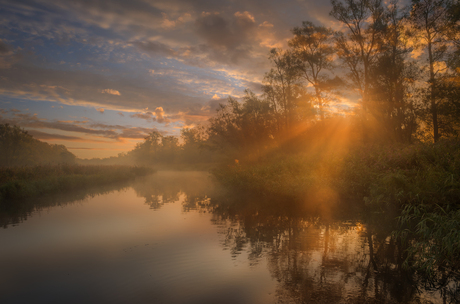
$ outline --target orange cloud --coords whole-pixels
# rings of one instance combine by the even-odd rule
[[[157,107],[154,112],[156,117],[156,121],[160,123],[169,123],[170,121],[165,115],[165,113],[162,107]]]
[[[119,96],[121,95],[119,91],[111,89],[105,89],[100,92],[113,95],[117,95]]]

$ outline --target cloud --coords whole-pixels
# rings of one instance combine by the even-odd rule
[[[143,113],[135,113],[131,115],[130,116],[130,117],[143,119],[145,120],[149,120],[147,121],[154,119],[153,113],[151,112],[147,112]]]
[[[6,43],[4,43],[0,38],[0,54],[4,54],[9,53],[10,49]]]
[[[243,11],[245,12],[237,12],[233,15],[243,22],[245,22],[251,24],[255,23],[255,19],[253,15],[247,11]]]
[[[200,17],[196,19],[195,24],[197,34],[205,39],[210,46],[222,47],[226,50],[234,50],[239,47],[240,47],[249,42],[249,39],[255,27],[254,17],[248,12],[242,13],[238,12],[234,14],[233,18],[227,19],[217,12],[203,12]]]
[[[43,132],[36,130],[29,130],[28,133],[34,137],[40,140],[56,140],[75,141],[79,141],[83,142],[84,141],[88,141],[88,139],[83,139],[82,137],[70,136],[59,134],[55,134]]]
[[[197,123],[207,119],[212,113],[208,107],[209,98],[229,95],[240,96],[246,87],[256,89],[259,85],[264,72],[268,70],[267,50],[291,36],[290,29],[306,19],[315,20],[310,12],[324,10],[324,18],[328,18],[329,3],[318,3],[308,0],[283,1],[267,0],[236,1],[188,0],[112,0],[109,5],[106,1],[68,0],[57,1],[45,0],[15,1],[2,1],[2,38],[0,42],[0,95],[3,100],[11,99],[40,102],[49,100],[60,104],[84,106],[93,109],[113,110],[127,116],[138,114],[138,118],[148,120],[145,108],[156,109],[149,118],[160,123],[177,122]],[[60,124],[53,127],[66,128],[70,125],[85,127],[90,132],[108,131],[112,130],[68,123],[46,120],[40,124]],[[121,129],[112,129],[115,133],[95,135],[115,139],[122,133]],[[100,117],[108,118],[110,112]]]
[[[54,120],[48,121],[50,120],[42,119],[38,118],[38,115],[32,115],[28,113],[15,113],[10,117],[0,117],[0,123],[8,123],[21,126],[25,128],[48,129],[54,129],[63,131],[76,132],[83,133],[89,135],[96,135],[114,139],[118,138],[118,133],[113,130],[103,130],[87,128],[75,123],[71,123]]]
[[[165,112],[162,107],[157,107],[154,112],[155,114],[155,118],[157,122],[162,123],[166,123],[166,124],[170,122],[170,120],[166,117]]]
[[[144,128],[125,128],[127,129],[123,129],[121,134],[120,135],[121,138],[138,139],[143,139],[147,137],[149,133],[150,133],[155,130],[159,131],[158,130],[154,128],[150,129]],[[160,133],[165,134],[165,132],[164,131],[160,131]]]
[[[48,120],[43,118],[39,118],[37,114],[32,115],[28,113],[23,113],[18,110],[3,110],[0,119],[0,123],[7,123],[20,126],[30,131],[33,136],[37,135],[37,138],[48,140],[65,140],[78,141],[82,138],[82,141],[105,142],[101,140],[83,138],[80,134],[100,137],[106,139],[119,141],[124,138],[137,139],[143,139],[153,130],[147,128],[123,126],[124,125],[114,125],[99,123],[92,123],[88,121],[74,121]],[[63,134],[53,134],[41,131],[42,129],[53,130],[57,130],[63,132],[78,133],[79,136]],[[163,117],[164,121],[168,119]]]
[[[274,25],[267,21],[262,22],[264,23],[259,24],[259,27],[269,28],[273,28],[274,26]]]
[[[102,114],[103,114],[105,110],[103,109],[105,108],[97,108],[96,110]]]
[[[146,108],[154,108],[167,104],[169,111],[183,111],[194,104],[202,103],[206,100],[205,96],[199,97],[198,93],[190,97],[190,90],[175,78],[162,78],[153,80],[149,77],[142,78],[108,77],[87,71],[72,71],[48,69],[31,66],[16,65],[12,69],[0,69],[0,95],[29,100],[58,102],[62,104],[83,106],[121,111],[134,111]],[[117,87],[118,90],[108,89],[118,92],[122,91],[125,93],[118,95],[113,95],[108,93],[94,94],[94,92],[101,92],[100,87]]]
[[[113,95],[117,95],[119,96],[121,95],[119,91],[111,89],[105,89],[100,92]]]
[[[192,14],[186,13],[185,13],[181,16],[176,19],[177,20],[172,20],[166,13],[162,12],[163,22],[162,20],[161,26],[163,29],[167,29],[169,30],[175,27],[184,23],[192,20],[191,15]]]
[[[177,57],[178,53],[167,45],[156,41],[151,41],[141,42],[137,41],[139,42],[134,42],[132,43],[141,49],[141,50],[160,55],[173,57]]]

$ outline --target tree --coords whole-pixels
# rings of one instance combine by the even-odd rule
[[[164,136],[163,138],[162,136],[160,151],[158,151],[158,155],[157,158],[159,162],[163,162],[169,164],[171,164],[175,162],[179,153],[180,148],[179,147],[179,142],[177,137],[173,136]]]
[[[330,96],[327,96],[328,91],[331,89],[330,84],[332,80],[327,72],[333,69],[333,56],[335,52],[333,45],[333,30],[320,26],[315,26],[312,22],[304,21],[302,27],[297,27],[293,29],[294,38],[289,41],[289,45],[293,50],[294,55],[298,58],[297,67],[301,74],[314,89],[314,98],[320,114],[321,119],[323,120],[325,111],[324,108],[330,100]]]
[[[375,65],[371,66],[371,92],[370,111],[381,127],[384,137],[401,142],[411,142],[412,136],[417,128],[415,109],[413,98],[414,94],[414,85],[416,77],[416,70],[414,65],[406,60],[411,50],[408,46],[408,42],[405,25],[405,15],[400,11],[396,0],[389,3],[385,11],[385,21],[386,25],[383,31],[382,43],[380,50],[380,55],[377,59]]]
[[[279,49],[271,49],[269,58],[274,67],[265,75],[265,83],[264,87],[265,99],[271,103],[271,106],[277,114],[279,120],[277,125],[278,131],[290,129],[297,121],[311,114],[311,104],[302,85],[300,80],[299,61],[293,52],[289,51],[283,51]]]
[[[158,159],[158,153],[161,147],[161,143],[163,136],[157,131],[152,131],[144,140],[142,143],[138,143],[135,147],[130,153],[136,162],[144,164],[154,164]]]
[[[209,120],[210,124],[208,130],[209,141],[212,143],[213,147],[224,149],[228,152],[232,150],[251,152],[256,152],[269,143],[273,141],[276,134],[276,118],[273,106],[270,101],[258,97],[250,91],[246,91],[241,103],[232,98],[228,99],[227,104],[221,106],[216,115]]]
[[[76,157],[73,153],[69,152],[65,146],[61,145],[52,145],[33,138],[27,131],[23,130],[17,126],[12,126],[8,124],[0,124],[0,166],[28,166],[42,164],[75,163]]]
[[[451,54],[448,62],[451,69],[459,74],[460,74],[460,0],[454,0],[449,2],[448,7],[448,24],[446,28],[448,32],[447,32],[449,40],[454,43],[454,50]]]
[[[426,52],[428,57],[427,59],[429,74],[427,82],[428,87],[426,92],[429,109],[431,116],[431,121],[433,132],[433,138],[434,142],[438,141],[440,137],[439,129],[438,112],[439,93],[438,88],[440,72],[445,69],[441,63],[445,63],[448,47],[448,0],[412,0],[412,9],[410,13],[410,21],[415,33],[415,39]]]
[[[384,10],[381,4],[381,0],[343,0],[345,1],[331,0],[333,8],[330,15],[344,24],[347,29],[345,33],[339,33],[336,38],[336,43],[337,53],[349,71],[348,76],[361,97],[362,106],[364,113],[368,110],[370,98],[369,97],[371,85],[371,66],[376,63],[381,50],[383,30],[385,28],[384,15]]]
[[[212,154],[204,148],[208,147],[207,142],[206,133],[204,126],[199,126],[192,128],[185,128],[181,129],[181,138],[183,143],[181,153],[182,151],[182,161],[185,163],[204,163],[209,162],[212,158]]]

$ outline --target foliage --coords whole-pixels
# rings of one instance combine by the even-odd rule
[[[75,155],[68,151],[64,145],[51,145],[33,138],[30,134],[16,126],[11,126],[8,124],[0,124],[0,156],[0,167],[11,166],[29,166],[41,164],[74,163],[76,159]]]
[[[449,54],[448,46],[451,42],[449,38],[449,15],[448,17],[449,0],[413,0],[409,21],[414,30],[414,34],[418,45],[426,51],[428,56],[427,65],[422,65],[423,70],[428,71],[426,82],[427,87],[424,91],[424,101],[427,105],[427,109],[431,117],[429,122],[433,132],[433,138],[434,142],[438,141],[441,136],[439,129],[440,119],[439,114],[439,98],[443,93],[438,91],[439,79],[445,70],[442,66],[446,63]]]
[[[297,27],[293,29],[294,38],[288,42],[298,60],[296,69],[297,68],[301,74],[314,89],[315,102],[318,108],[321,119],[324,119],[326,108],[332,99],[330,92],[338,88],[339,79],[331,79],[327,71],[333,69],[333,58],[334,54],[333,41],[333,32],[331,29],[315,25],[311,22],[305,21],[302,27]],[[334,81],[335,85],[331,86]]]
[[[406,205],[403,210],[399,220],[400,225],[404,228],[398,235],[401,238],[409,245],[408,256],[404,264],[408,268],[413,268],[424,274],[425,277],[433,282],[444,280],[451,276],[460,276],[458,270],[460,266],[460,262],[458,258],[460,254],[460,209],[452,209],[451,205],[444,208],[438,205],[433,206],[421,204],[419,205]]]
[[[312,108],[309,95],[302,83],[301,78],[301,71],[299,67],[301,60],[293,50],[272,49],[269,55],[269,59],[274,67],[265,75],[264,82],[264,102],[268,102],[276,115],[277,122],[276,126],[278,132],[282,131],[286,131],[295,126],[298,122],[309,118],[312,113]]]
[[[234,151],[239,154],[247,153],[250,151],[256,153],[265,146],[272,144],[277,132],[275,113],[273,106],[268,102],[255,96],[255,95],[247,90],[246,95],[241,103],[229,97],[227,104],[221,106],[216,115],[209,120],[208,134],[209,138],[209,143],[216,149],[227,149],[227,151]]]
[[[30,197],[46,193],[65,191],[86,187],[105,184],[118,181],[125,181],[138,176],[146,175],[153,172],[151,168],[139,167],[115,166],[87,166],[62,164],[63,165],[44,165],[32,167],[13,167],[0,169],[0,203],[7,203],[13,199]]]
[[[153,131],[147,136],[143,142],[137,144],[135,148],[126,154],[119,157],[136,164],[143,165],[154,166],[157,168],[187,168],[192,169],[203,168],[207,168],[213,163],[215,156],[209,149],[206,149],[209,145],[205,131],[201,126],[191,129],[186,128],[181,130],[181,138],[182,144],[179,143],[179,138],[172,136],[165,136],[157,131]]]
[[[458,262],[460,255],[460,236],[458,228],[460,207],[460,140],[442,140],[435,144],[393,145],[362,145],[342,154],[338,153],[325,155],[309,152],[287,156],[283,153],[272,155],[256,163],[238,162],[217,169],[214,174],[219,181],[237,191],[256,193],[270,197],[283,197],[303,202],[307,205],[325,209],[336,207],[339,201],[351,207],[359,207],[368,215],[367,220],[377,227],[383,223],[389,229],[396,228],[395,235],[407,247],[406,264],[419,271],[426,271],[427,277],[440,269],[451,272],[458,268]],[[399,215],[399,229],[395,220],[395,215]]]

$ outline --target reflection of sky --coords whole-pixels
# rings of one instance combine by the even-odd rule
[[[48,209],[40,214],[35,213],[18,226],[0,230],[0,264],[2,271],[0,278],[0,293],[4,303],[27,303],[31,302],[50,303],[256,303],[273,303],[276,283],[264,265],[250,267],[244,254],[237,259],[232,259],[228,251],[222,249],[221,242],[223,235],[218,234],[210,213],[183,212],[182,203],[186,196],[183,191],[201,189],[210,185],[206,182],[206,175],[188,172],[175,175],[176,179],[164,174],[158,178],[168,181],[163,184],[166,188],[155,188],[160,182],[153,177],[154,183],[146,183],[145,188],[163,195],[170,191],[177,195],[176,199],[156,210],[150,209],[141,194],[130,189],[92,197],[84,201]]]
[[[164,133],[178,135],[180,127],[197,125],[206,121],[220,102],[230,95],[241,96],[247,87],[258,92],[264,73],[269,69],[267,55],[270,48],[284,45],[290,36],[290,29],[307,19],[330,26],[329,3],[312,0],[304,1],[208,1],[170,0],[140,1],[59,1],[39,0],[5,1],[1,2],[0,17],[0,121],[20,125],[42,140],[72,147],[91,148],[96,150],[80,149],[71,151],[81,157],[105,157],[129,150],[151,130],[156,129]],[[104,145],[95,146],[95,141],[105,141]]]
[[[94,303],[335,303],[419,303],[440,303],[440,292],[427,292],[419,285],[421,294],[415,293],[415,282],[397,274],[393,244],[384,238],[374,237],[374,250],[381,266],[381,272],[374,272],[369,257],[369,244],[366,226],[356,222],[328,221],[324,222],[319,218],[288,217],[275,212],[259,201],[252,204],[222,205],[211,179],[203,172],[170,172],[157,173],[133,183],[133,187],[98,195],[89,193],[86,200],[71,202],[71,193],[62,201],[43,200],[44,206],[35,205],[36,211],[27,213],[28,206],[18,212],[25,220],[0,230],[0,270],[0,293],[4,303]],[[4,212],[6,220],[10,214],[17,219],[18,213]],[[159,204],[150,205],[152,197],[158,199]]]

